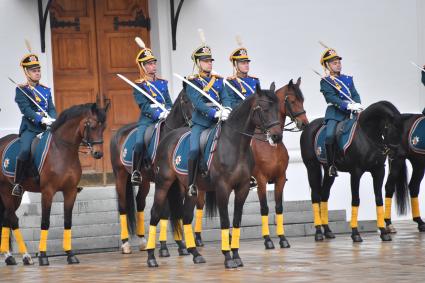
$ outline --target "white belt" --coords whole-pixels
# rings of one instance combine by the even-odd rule
[[[159,108],[160,106],[156,104],[151,104],[150,107],[153,108]]]

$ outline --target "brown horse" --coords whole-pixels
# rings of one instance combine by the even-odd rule
[[[67,255],[67,262],[71,264],[80,263],[73,253],[71,245],[72,212],[77,193],[77,188],[82,172],[78,152],[81,144],[88,146],[93,157],[99,160],[103,155],[103,132],[106,125],[106,112],[109,105],[104,109],[98,108],[97,103],[90,103],[71,107],[64,111],[53,124],[50,130],[51,139],[49,145],[39,177],[28,177],[22,184],[26,191],[41,193],[42,217],[39,250],[39,265],[50,265],[46,254],[47,246],[48,231],[50,224],[50,214],[53,198],[56,192],[62,191],[64,198],[64,223],[63,248]],[[2,227],[1,252],[5,254],[7,265],[16,265],[16,261],[10,253],[10,229],[14,233],[18,246],[19,251],[23,256],[24,265],[34,264],[27,251],[26,246],[19,228],[19,223],[15,212],[20,207],[21,197],[12,196],[13,178],[6,176],[0,169],[0,223]],[[17,139],[17,135],[9,135],[0,139],[0,155],[2,155],[10,141]]]
[[[123,254],[127,254],[131,253],[131,248],[128,241],[129,235],[136,232],[140,242],[139,250],[144,250],[146,246],[144,220],[144,211],[146,204],[146,198],[150,189],[150,182],[154,182],[154,173],[151,166],[142,168],[142,184],[139,186],[136,198],[134,196],[133,187],[130,180],[130,169],[123,164],[120,157],[121,150],[124,142],[132,130],[138,125],[134,123],[120,128],[111,140],[111,144],[110,148],[111,154],[111,160],[116,183],[116,190],[118,198],[118,207],[120,215],[121,231],[121,239],[122,243],[121,250]],[[183,89],[176,100],[160,131],[159,141],[170,131],[179,127],[190,126],[191,113],[193,108]],[[160,257],[169,257],[169,252],[166,243],[167,238],[168,208],[166,206],[161,217],[159,238],[161,246],[160,253]],[[179,255],[188,255],[184,242],[180,235],[175,233],[174,238],[178,246]],[[134,200],[136,200],[136,208],[134,206]],[[137,215],[134,211],[137,207]]]
[[[260,202],[262,221],[262,235],[265,240],[265,245],[266,249],[273,249],[274,245],[270,237],[268,222],[268,217],[269,209],[267,205],[266,187],[267,183],[274,183],[275,187],[276,233],[280,239],[279,243],[281,248],[288,248],[290,246],[284,234],[283,219],[283,204],[282,206],[283,191],[286,181],[286,171],[288,166],[289,158],[287,150],[284,144],[280,143],[274,146],[270,145],[263,133],[257,129],[251,145],[255,162],[255,166],[253,171],[253,175],[256,179],[258,184],[257,191]],[[279,109],[283,131],[294,131],[301,130],[309,123],[303,106],[304,98],[300,88],[301,78],[298,79],[295,85],[291,79],[288,84],[276,91],[276,95],[279,102]],[[205,203],[204,196],[205,192],[199,192],[197,203],[197,208],[195,218],[195,242],[197,246],[203,246],[201,234],[202,230],[202,224],[203,208]],[[289,116],[291,122],[285,125],[286,117]],[[284,128],[294,123],[295,127],[290,129]]]

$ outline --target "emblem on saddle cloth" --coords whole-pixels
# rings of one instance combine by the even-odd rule
[[[8,167],[10,163],[10,159],[8,158],[7,157],[4,161],[4,168],[8,168]]]
[[[420,154],[425,154],[425,117],[419,117],[413,124],[409,132],[408,141],[409,139],[409,148],[413,151]]]
[[[180,165],[181,161],[181,155],[180,155],[176,157],[175,162],[176,165]]]
[[[420,139],[418,136],[415,136],[412,140],[412,144],[415,145],[417,145],[419,143]]]

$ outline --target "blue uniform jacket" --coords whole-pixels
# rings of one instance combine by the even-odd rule
[[[192,87],[189,85],[187,85],[186,90],[189,98],[194,106],[194,110],[192,114],[192,122],[203,126],[208,127],[212,126],[216,121],[214,117],[217,110],[212,104],[209,100]],[[198,88],[202,89],[216,101],[225,107],[231,107],[231,100],[229,95],[224,87],[223,80],[222,78],[214,75],[210,77],[202,77],[202,78],[198,76],[190,78],[190,82],[194,83]],[[211,80],[214,80],[211,86],[210,85]]]
[[[23,115],[19,131],[20,136],[24,131],[30,130],[29,131],[40,133],[47,129],[41,124],[41,120],[44,116],[43,112],[33,103],[35,102],[45,111],[49,114],[50,117],[56,119],[56,115],[57,117],[55,106],[54,106],[51,93],[50,88],[40,84],[36,84],[35,89],[39,91],[32,90],[29,85],[20,85],[20,87],[28,96],[32,98],[32,102],[17,86],[15,94],[15,102],[17,103],[20,110]]]
[[[354,101],[361,104],[361,100],[359,95],[355,88],[352,76],[342,75],[337,77],[327,77],[322,79],[320,83],[320,90],[324,96],[326,101],[328,105],[325,116],[325,120],[332,120],[341,121],[347,118],[350,112],[347,108],[347,106],[350,102],[346,97],[329,84],[330,83],[342,91]]]
[[[170,110],[172,106],[172,103],[168,89],[168,81],[160,79],[157,79],[153,81],[140,80],[136,80],[136,84],[140,87],[157,101],[163,105],[164,105],[166,109]],[[139,125],[150,125],[156,122],[158,118],[162,111],[159,107],[156,107],[156,105],[144,95],[135,89],[134,90],[133,95],[138,105],[141,110],[141,114],[139,120]]]
[[[242,78],[237,78],[234,76],[227,79],[230,84],[237,89],[240,93],[246,97],[250,96],[251,95],[255,92],[257,84],[259,85],[260,84],[259,79],[255,77],[249,76]],[[229,106],[233,109],[236,107],[243,101],[241,97],[232,90],[229,86],[225,85],[225,88],[229,95],[231,100],[231,106]],[[243,82],[244,82],[249,86],[246,86]],[[240,80],[244,81],[242,82]]]

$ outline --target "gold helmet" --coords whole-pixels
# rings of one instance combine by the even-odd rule
[[[28,77],[28,75],[27,71],[31,69],[39,68],[41,67],[38,55],[32,52],[31,48],[32,49],[30,44],[28,40],[25,40],[26,47],[28,51],[28,54],[27,54],[21,59],[20,64],[26,76]]]
[[[138,53],[136,57],[136,64],[138,65],[141,76],[143,77],[146,75],[146,71],[144,67],[144,64],[151,61],[156,61],[157,59],[153,54],[153,53],[151,49],[146,47],[144,42],[143,41],[140,37],[136,37],[135,40],[138,45],[141,49]]]

